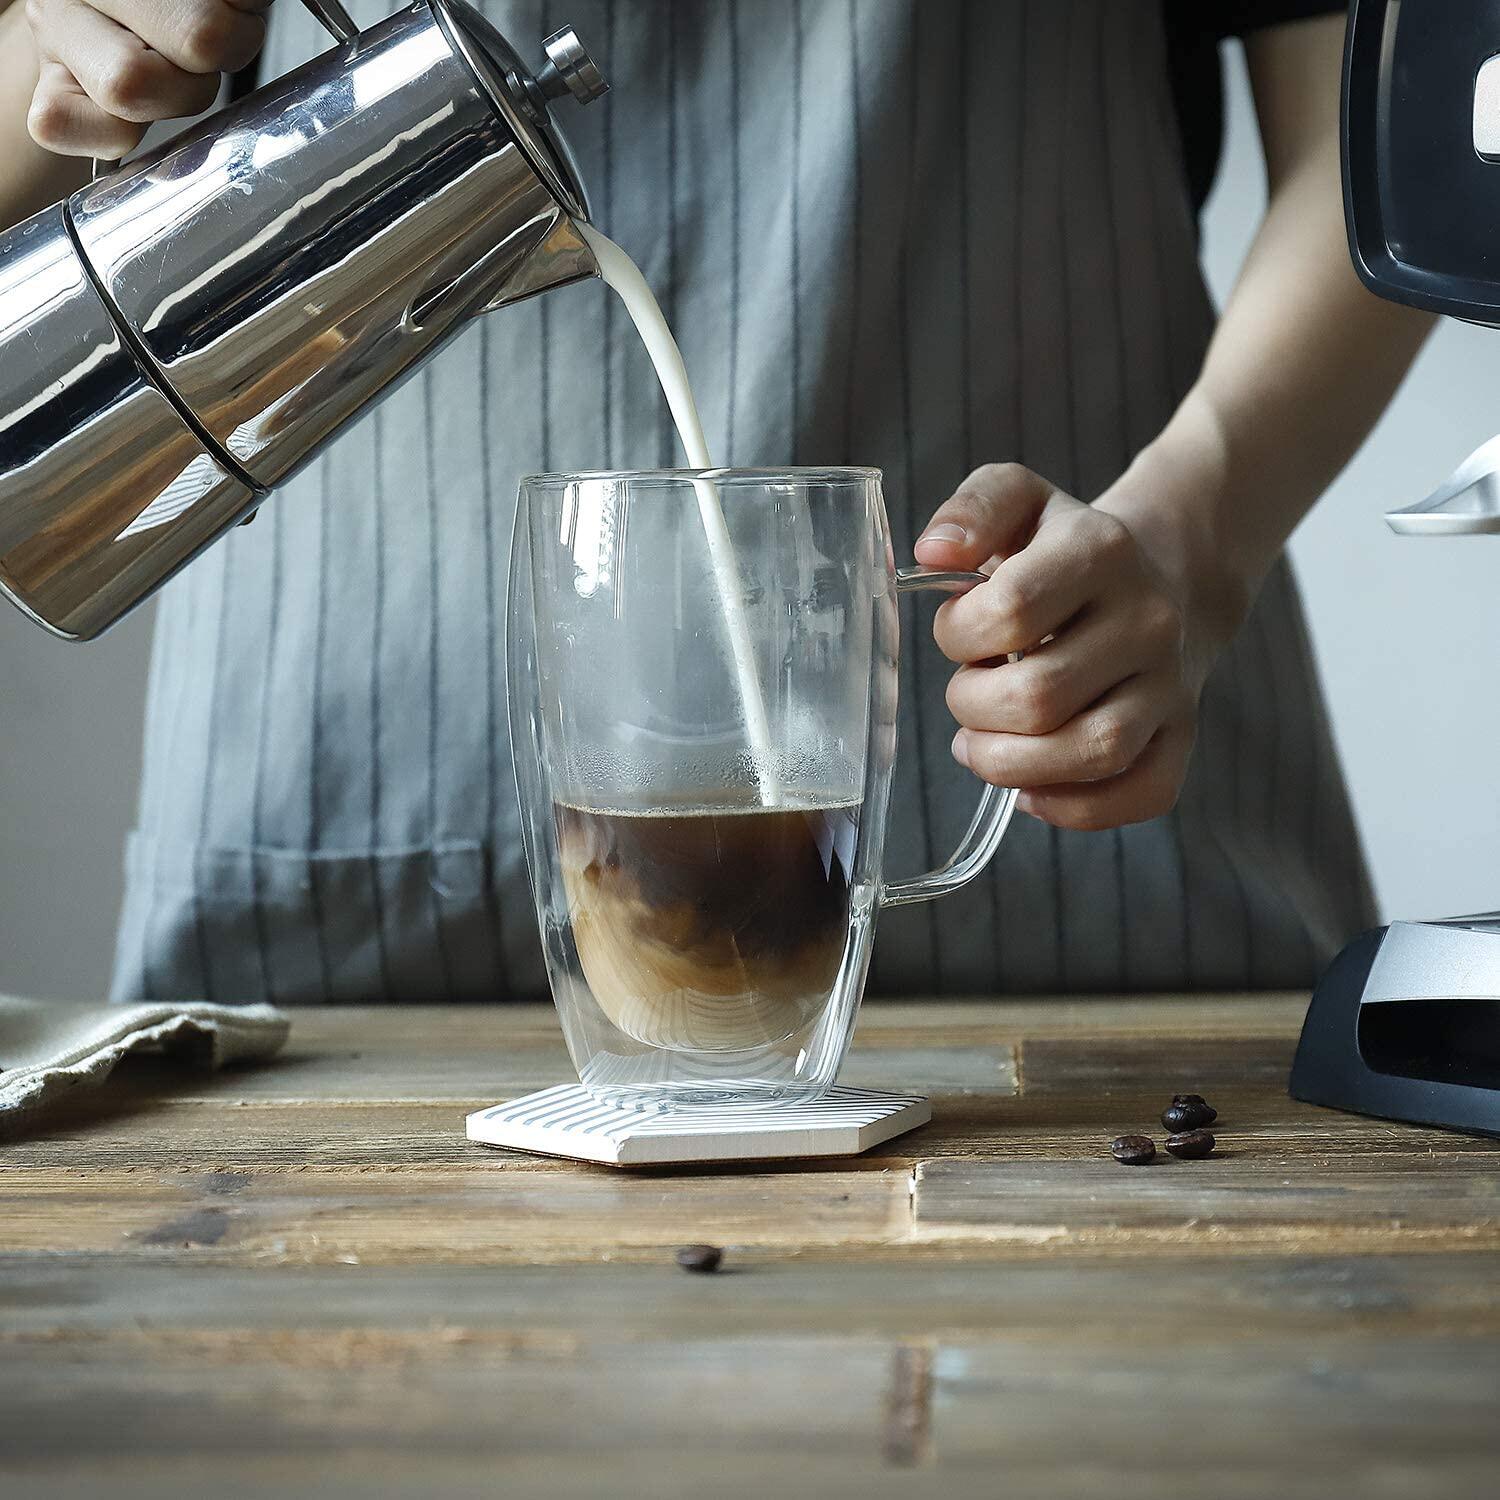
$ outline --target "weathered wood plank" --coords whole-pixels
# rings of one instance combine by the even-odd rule
[[[1143,996],[1060,996],[866,1001],[858,1021],[861,1033],[918,1033],[925,1040],[947,1040],[976,1031],[1010,1037],[1125,1036],[1296,1036],[1306,1009],[1306,993],[1266,992],[1250,994],[1211,993]],[[424,1051],[459,1052],[465,1047],[492,1045],[498,1053],[519,1040],[554,1041],[559,1037],[557,1018],[550,1004],[507,1004],[490,1006],[303,1006],[293,1010],[294,1036],[313,1050],[384,1052],[410,1057]]]
[[[994,1500],[999,1493],[1035,1500],[1158,1500],[1190,1490],[1221,1500],[1327,1500],[1331,1496],[1356,1495],[1362,1500],[1411,1500],[1439,1493],[1447,1500],[1493,1500],[1494,1457],[1426,1459],[1410,1464],[1381,1457],[1344,1464],[1335,1472],[1317,1463],[1297,1468],[1280,1460],[1272,1442],[1249,1465],[1200,1468],[1189,1476],[1175,1460],[1169,1433],[1153,1430],[1130,1465],[1106,1467],[1072,1462],[1069,1454],[1026,1465],[1002,1451],[903,1468],[886,1467],[877,1456],[779,1451],[773,1444],[756,1453],[645,1452],[458,1455],[343,1451],[293,1455],[238,1453],[229,1463],[213,1454],[136,1458],[127,1465],[93,1461],[15,1469],[27,1500],[161,1500],[165,1497],[264,1500],[267,1495],[317,1496],[319,1500],[468,1500],[477,1495],[503,1495],[509,1500],[600,1500],[600,1496],[649,1496],[656,1500],[765,1500],[766,1495],[816,1496],[820,1500]]]
[[[178,1101],[239,1100],[258,1102],[351,1101],[450,1101],[467,1108],[577,1079],[559,1035],[510,1035],[487,1014],[488,1025],[472,1022],[469,1041],[438,1039],[407,1052],[384,1044],[390,1039],[373,1026],[365,1033],[351,1033],[340,1047],[306,1033],[300,1014],[294,1014],[292,1036],[283,1053],[263,1065],[227,1069],[217,1073],[187,1073],[159,1058],[130,1059],[110,1084],[130,1101],[162,1096]]]
[[[892,1350],[879,1340],[847,1339],[601,1342],[584,1333],[552,1340],[437,1336],[385,1337],[355,1332],[339,1341],[314,1343],[291,1335],[273,1352],[260,1345],[155,1351],[145,1360],[121,1343],[83,1351],[38,1346],[0,1364],[0,1450],[9,1462],[105,1454],[124,1460],[140,1455],[211,1451],[227,1462],[243,1452],[315,1453],[338,1449],[461,1454],[591,1451],[832,1451],[855,1455],[878,1448],[883,1395],[891,1379]]]
[[[292,1038],[283,1056],[267,1066],[196,1075],[152,1059],[132,1059],[109,1085],[123,1099],[303,1100],[341,1098],[372,1101],[452,1100],[467,1104],[491,1102],[574,1077],[551,1006],[508,1006],[310,1007],[294,1010]],[[1109,1003],[1108,999],[900,1004],[873,1001],[864,1008],[847,1079],[872,1086],[917,1084],[945,1092],[1011,1086],[1009,1049],[1022,1040],[1077,1037],[1157,1040],[1231,1037],[1294,1040],[1305,1002],[1297,997],[1232,997],[1198,996]],[[921,1054],[903,1071],[883,1053],[903,1047]],[[976,1049],[990,1049],[996,1068],[972,1056]]]
[[[1470,1469],[1500,1457],[1500,1435],[1493,1420],[1495,1391],[1500,1390],[1500,1341],[1489,1339],[1463,1343],[1417,1338],[1329,1344],[1294,1338],[1275,1342],[1241,1340],[1182,1346],[1045,1346],[1023,1341],[939,1344],[933,1355],[931,1441],[938,1456],[977,1462],[1003,1455],[1025,1472],[1060,1466],[1063,1476],[1097,1471],[1130,1475],[1167,1459],[1179,1480],[1169,1491],[1219,1495],[1223,1476],[1259,1472],[1267,1494],[1280,1492],[1275,1480],[1316,1474],[1330,1494],[1363,1495],[1377,1475],[1423,1476],[1413,1494],[1444,1494],[1443,1474],[1451,1463]]]
[[[910,1343],[860,1335],[612,1340],[593,1334],[499,1338],[439,1328],[392,1337],[354,1329],[341,1337],[137,1343],[117,1338],[82,1352],[59,1340],[0,1363],[0,1447],[7,1465],[109,1461],[125,1476],[142,1460],[175,1459],[179,1478],[193,1456],[235,1472],[268,1453],[307,1463],[429,1460],[436,1472],[494,1484],[496,1462],[545,1456],[556,1471],[603,1457],[626,1466],[650,1455],[665,1481],[719,1460],[741,1479],[777,1475],[771,1456],[843,1461],[869,1478],[941,1476],[950,1494],[993,1494],[997,1467],[1027,1495],[1101,1495],[1100,1477],[1113,1476],[1114,1493],[1175,1493],[1187,1476],[1195,1493],[1319,1493],[1382,1494],[1420,1477],[1417,1493],[1457,1493],[1500,1454],[1491,1412],[1500,1374],[1500,1339],[1367,1336],[1353,1342],[1311,1342],[1305,1332],[1191,1341],[1112,1342],[1074,1328],[1055,1338],[932,1336]]]
[[[1452,1247],[1500,1245],[1500,1174],[1494,1152],[1354,1154],[1334,1150],[1297,1156],[1231,1150],[1194,1163],[1162,1159],[1145,1168],[1123,1168],[1107,1158],[1066,1162],[949,1160],[925,1162],[918,1167],[914,1193],[915,1236],[981,1238],[1056,1245],[1149,1242],[1183,1250],[1258,1242],[1294,1248],[1364,1243],[1372,1247],[1423,1241]]]
[[[0,1448],[9,1464],[106,1456],[125,1465],[140,1457],[199,1452],[233,1465],[241,1454],[349,1452],[462,1456],[653,1453],[668,1466],[678,1457],[780,1452],[884,1459],[888,1465],[933,1467],[1004,1459],[1022,1471],[1160,1468],[1163,1456],[1203,1494],[1218,1494],[1217,1476],[1249,1468],[1267,1479],[1313,1467],[1327,1478],[1389,1464],[1439,1477],[1447,1464],[1500,1458],[1492,1395],[1500,1385],[1500,1340],[1370,1339],[1350,1345],[1309,1347],[1304,1339],[1119,1348],[1078,1340],[931,1340],[916,1346],[857,1336],[606,1341],[594,1337],[493,1339],[450,1333],[392,1338],[356,1331],[336,1342],[289,1337],[280,1343],[139,1349],[117,1341],[86,1352],[42,1345],[0,1365]]]
[[[1021,1045],[1021,1069],[1024,1091],[1030,1096],[1066,1096],[1080,1105],[1106,1107],[1117,1099],[1148,1098],[1155,1114],[1168,1104],[1175,1092],[1190,1091],[1207,1095],[1226,1118],[1231,1116],[1236,1095],[1251,1092],[1263,1097],[1284,1098],[1297,1038],[1189,1037],[1167,1034],[1159,1036],[1118,1036],[1105,1040],[1027,1038]]]
[[[868,1243],[905,1235],[910,1221],[909,1173],[902,1170],[829,1171],[818,1173],[745,1172],[715,1175],[625,1175],[603,1168],[548,1172],[517,1170],[498,1157],[461,1168],[309,1169],[294,1172],[207,1174],[40,1168],[0,1172],[0,1252],[75,1250],[141,1255],[325,1262],[338,1260],[453,1263],[538,1259],[592,1260],[629,1247],[660,1247],[695,1241],[790,1248]]]
[[[936,1099],[975,1095],[1009,1095],[1018,1092],[1017,1048],[1006,1044],[976,1042],[959,1045],[931,1040],[925,1043],[896,1038],[872,1038],[854,1045],[839,1081],[849,1086],[924,1093]]]
[[[977,1033],[1002,1040],[1137,1037],[1297,1037],[1309,1000],[1305,993],[1263,992],[1250,994],[1208,993],[1145,996],[1128,995],[1008,997],[967,1000],[867,1001],[859,1021],[861,1032],[941,1036],[948,1040]]]
[[[476,1033],[473,1042],[436,1043],[409,1053],[373,1044],[363,1036],[340,1047],[300,1033],[300,1015],[285,1053],[264,1065],[197,1074],[152,1055],[126,1060],[109,1083],[106,1097],[120,1110],[140,1111],[162,1101],[176,1104],[200,1102],[449,1102],[468,1109],[577,1079],[559,1035],[516,1035],[491,1044],[488,1035]],[[841,1081],[859,1087],[915,1088],[941,1095],[1016,1090],[1015,1050],[1010,1044],[992,1041],[947,1041],[930,1035],[912,1040],[905,1034],[862,1038],[852,1051]]]
[[[435,1165],[483,1167],[489,1155],[464,1137],[464,1104],[460,1101],[273,1101],[250,1104],[233,1100],[134,1102],[127,1106],[102,1091],[39,1120],[30,1133],[0,1146],[0,1181],[20,1169],[81,1167],[206,1173],[216,1171],[297,1169],[306,1166]],[[568,1170],[565,1163],[496,1149],[494,1158],[542,1169]]]
[[[75,1256],[0,1257],[0,1356],[44,1344],[79,1347],[119,1340],[138,1350],[253,1347],[261,1334],[268,1353],[289,1331],[312,1342],[356,1330],[427,1337],[446,1332],[556,1339],[583,1331],[602,1339],[860,1335],[888,1339],[1081,1341],[1131,1347],[1225,1341],[1357,1339],[1406,1335],[1465,1339],[1500,1335],[1500,1253],[1100,1260],[1059,1253],[1044,1259],[860,1263],[730,1254],[719,1277],[688,1276],[662,1251],[651,1263],[497,1267],[189,1266]]]

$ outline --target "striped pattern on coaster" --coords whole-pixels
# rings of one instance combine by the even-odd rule
[[[731,1107],[648,1113],[602,1102],[577,1085],[560,1085],[468,1115],[467,1138],[480,1143],[615,1165],[640,1165],[852,1155],[930,1121],[932,1108],[926,1097],[855,1088],[835,1088],[817,1102],[756,1109]]]

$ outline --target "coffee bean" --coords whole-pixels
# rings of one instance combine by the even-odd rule
[[[1155,1157],[1155,1146],[1150,1137],[1137,1134],[1119,1136],[1112,1142],[1111,1153],[1118,1162],[1128,1165],[1141,1165],[1149,1163]]]
[[[1207,1105],[1187,1103],[1174,1103],[1163,1110],[1160,1118],[1164,1128],[1173,1133],[1196,1129],[1212,1123],[1217,1116],[1217,1112]]]
[[[1202,1094],[1172,1094],[1172,1104],[1183,1104],[1199,1111],[1206,1117],[1197,1121],[1197,1125],[1212,1125],[1218,1118],[1218,1112]]]
[[[1165,1143],[1166,1151],[1181,1159],[1198,1159],[1208,1156],[1215,1148],[1216,1143],[1213,1135],[1204,1129],[1195,1129],[1171,1135]]]
[[[678,1266],[688,1271],[700,1273],[712,1273],[719,1269],[723,1255],[722,1248],[705,1244],[694,1244],[678,1248],[675,1253],[675,1259]]]

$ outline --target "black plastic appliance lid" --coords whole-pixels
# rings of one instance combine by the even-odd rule
[[[1461,318],[1500,326],[1500,0],[1352,0],[1343,82],[1343,171],[1346,217],[1355,265],[1367,287],[1389,299]]]

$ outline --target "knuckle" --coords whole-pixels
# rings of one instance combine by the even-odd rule
[[[1041,482],[1033,472],[1015,461],[982,464],[972,471],[959,485],[954,498],[969,507],[982,509],[993,503],[997,496],[1030,488]]]
[[[1066,716],[1063,710],[1060,684],[1054,675],[1038,667],[1032,667],[1031,671],[1017,671],[1014,692],[1018,727],[1021,732],[1031,735],[1043,735],[1060,727]]]
[[[1145,822],[1170,814],[1178,802],[1181,780],[1169,762],[1165,763],[1143,778],[1131,777],[1127,783],[1074,789],[1049,794],[1045,789],[1032,794],[1037,814],[1053,826],[1079,832],[1097,832]]]
[[[1070,806],[1061,819],[1060,826],[1079,832],[1100,832],[1119,825],[1103,806],[1092,800],[1083,800]]]
[[[183,66],[193,73],[208,73],[218,71],[223,65],[229,31],[227,21],[212,9],[197,7],[184,27],[179,40],[179,54]]]
[[[986,737],[971,747],[971,769],[983,780],[992,785],[1003,787],[1011,784],[1001,742],[996,737]]]
[[[1081,751],[1082,762],[1088,779],[1104,779],[1118,775],[1128,769],[1135,757],[1135,737],[1128,722],[1119,714],[1101,710],[1086,720]]]
[[[1080,832],[1096,832],[1111,826],[1111,820],[1103,809],[1099,798],[1085,794],[1051,795],[1042,794],[1037,804],[1037,812],[1048,825],[1064,830]]]
[[[933,637],[938,648],[947,659],[956,666],[961,667],[975,654],[966,648],[963,633],[954,627],[953,621],[942,619],[941,612],[933,627]]]
[[[37,144],[46,149],[57,151],[74,144],[71,113],[60,98],[48,91],[39,88],[34,95],[28,114],[28,131]]]
[[[1003,488],[1028,487],[1040,482],[1038,476],[1026,466],[1014,461],[985,464],[975,471],[977,475],[983,475],[988,486]]]
[[[237,16],[221,4],[197,5],[184,29],[181,40],[181,54],[184,67],[193,73],[208,74],[239,66],[250,59],[244,55],[246,30]]]
[[[1121,562],[1133,556],[1135,552],[1134,536],[1122,520],[1108,512],[1091,509],[1087,512],[1093,539],[1092,544],[1095,554],[1109,563]]]
[[[1033,606],[1025,588],[1013,581],[994,579],[984,589],[984,610],[986,633],[993,649],[991,654],[998,654],[1033,644],[1026,633]]]
[[[966,717],[970,712],[973,699],[971,683],[965,680],[973,675],[963,666],[949,677],[945,692],[945,701],[948,709],[955,719],[962,723],[966,722]]]
[[[157,73],[144,52],[125,54],[111,65],[102,78],[98,104],[110,113],[127,120],[137,121],[163,117],[161,94]]]

